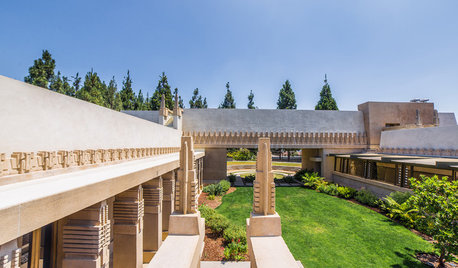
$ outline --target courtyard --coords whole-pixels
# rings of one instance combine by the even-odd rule
[[[404,227],[390,220],[384,216],[365,207],[347,200],[338,198],[299,187],[276,187],[276,209],[281,217],[283,237],[285,241],[295,258],[301,261],[304,267],[425,267],[415,257],[416,252],[431,252],[433,248],[431,244]],[[253,194],[251,187],[240,187],[234,192],[223,196],[223,203],[215,210],[220,214],[224,215],[232,222],[244,228],[252,210]]]

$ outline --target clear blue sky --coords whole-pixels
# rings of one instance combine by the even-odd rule
[[[430,98],[440,111],[458,112],[458,1],[427,0],[355,1],[334,0],[310,1],[227,0],[185,1],[3,1],[0,10],[0,74],[22,80],[33,61],[41,55],[42,48],[50,50],[57,63],[57,69],[68,77],[78,72],[83,75],[92,68],[108,81],[114,74],[119,88],[128,68],[131,72],[135,90],[141,89],[152,94],[161,71],[166,72],[172,87],[178,87],[187,107],[193,89],[198,87],[209,102],[209,107],[217,107],[225,93],[225,82],[230,81],[238,108],[246,108],[247,96],[251,89],[255,95],[255,104],[261,108],[275,108],[279,90],[286,79],[290,80],[296,94],[298,109],[313,109],[318,99],[325,72],[340,110],[357,110],[357,104],[367,101],[408,101],[413,98]]]

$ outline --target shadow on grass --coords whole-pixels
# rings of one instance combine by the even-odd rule
[[[396,250],[395,254],[399,257],[403,259],[402,266],[401,264],[397,264],[391,265],[391,267],[396,268],[406,267],[413,268],[422,268],[429,267],[427,266],[416,259],[416,254],[421,252],[416,250],[415,251],[407,247],[405,247],[406,252],[405,253],[397,252]]]

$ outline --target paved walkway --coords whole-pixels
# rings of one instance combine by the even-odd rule
[[[249,261],[233,262],[229,262],[211,261],[201,261],[201,268],[248,268],[250,267],[250,263]]]

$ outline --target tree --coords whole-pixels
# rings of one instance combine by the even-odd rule
[[[226,84],[226,94],[223,101],[220,105],[219,108],[222,109],[232,109],[236,108],[236,104],[232,95],[232,91],[230,90],[230,86],[228,81]]]
[[[446,177],[440,178],[436,175],[432,177],[428,177],[421,175],[419,180],[414,178],[410,179],[412,189],[415,194],[411,197],[415,207],[418,211],[419,216],[418,225],[429,235],[435,240],[434,245],[440,251],[439,262],[439,267],[444,267],[444,260],[450,260],[453,254],[458,254],[458,181],[454,180],[452,181]]]
[[[121,99],[123,104],[123,110],[133,110],[135,109],[135,105],[136,99],[135,94],[132,88],[132,80],[130,76],[130,72],[128,69],[127,74],[128,75],[124,78],[122,90],[120,92]]]
[[[117,89],[117,85],[114,76],[113,76],[109,83],[107,87],[105,99],[106,108],[107,107],[111,109],[118,110],[116,109],[120,107],[117,107],[118,105],[116,98],[118,94]]]
[[[171,110],[173,109],[174,103],[172,97],[171,88],[169,84],[168,85],[167,77],[163,71],[162,74],[159,78],[158,84],[155,91],[152,96],[151,99],[151,109],[154,110],[159,110],[161,105],[161,96],[164,95],[165,97],[165,102],[166,108],[170,109]]]
[[[250,109],[256,109],[256,107],[254,105],[254,93],[253,95],[252,90],[250,90],[250,94],[248,96],[248,101],[247,108]]]
[[[82,88],[77,93],[78,98],[98,105],[105,106],[105,102],[104,98],[106,90],[106,85],[100,79],[96,72],[92,70],[86,74],[84,83]]]
[[[332,96],[331,90],[329,85],[327,81],[327,76],[325,75],[324,85],[320,93],[320,99],[317,104],[315,108],[315,110],[338,110],[338,108],[335,100]]]
[[[80,78],[79,73],[75,73],[77,74],[71,78],[73,78],[73,82],[72,87],[73,95],[71,96],[77,96],[77,94],[80,89],[81,77]]]
[[[190,108],[199,108],[197,109],[207,108],[207,102],[205,97],[202,101],[202,97],[203,96],[199,95],[199,89],[197,88],[193,91],[193,95],[189,102]]]
[[[142,89],[140,89],[135,101],[134,109],[137,110],[145,110],[146,106],[145,105],[143,94],[141,90]]]
[[[280,90],[278,99],[277,104],[277,109],[297,109],[295,95],[291,87],[289,80],[286,80],[282,87],[282,89]]]
[[[49,84],[54,77],[55,61],[52,57],[48,50],[42,50],[42,57],[34,61],[34,65],[29,68],[29,75],[24,78],[24,81],[31,84],[42,87],[47,88]]]
[[[184,104],[182,99],[181,96],[178,95],[178,88],[175,88],[174,90],[173,97],[174,95],[173,99],[175,104],[175,96],[178,96],[178,99],[179,107],[183,109],[184,108]]]

